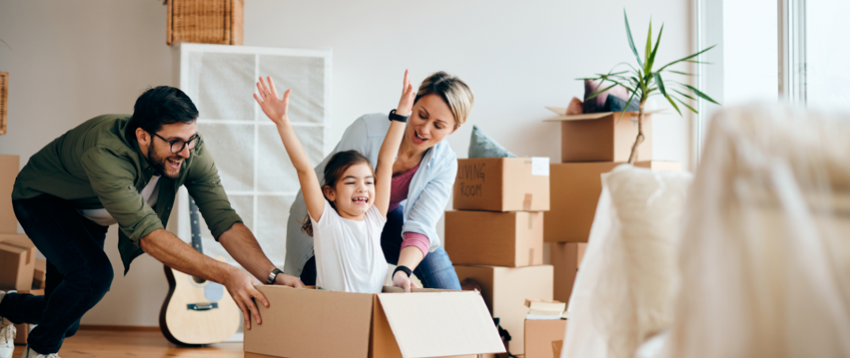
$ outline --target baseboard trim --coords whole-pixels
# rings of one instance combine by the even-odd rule
[[[95,330],[99,331],[106,330],[110,331],[135,332],[159,332],[161,327],[155,326],[131,326],[109,325],[80,325],[79,330]]]

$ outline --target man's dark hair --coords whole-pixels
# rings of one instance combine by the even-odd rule
[[[128,125],[127,136],[134,139],[136,128],[141,128],[150,133],[154,133],[160,130],[162,125],[176,123],[190,123],[196,120],[199,114],[197,109],[190,98],[182,91],[177,88],[166,86],[160,86],[146,90],[137,100],[134,107],[134,112]]]

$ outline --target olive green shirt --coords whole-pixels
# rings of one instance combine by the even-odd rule
[[[89,120],[59,137],[32,156],[17,177],[12,194],[12,200],[28,199],[47,194],[71,201],[77,209],[94,209],[105,208],[118,223],[120,229],[118,246],[126,273],[132,260],[143,253],[139,239],[158,229],[163,229],[167,224],[177,191],[184,184],[197,204],[212,234],[216,239],[241,219],[231,206],[223,187],[211,154],[205,149],[203,138],[185,161],[176,180],[161,175],[157,202],[152,209],[139,192],[148,184],[155,172],[140,149],[134,133],[126,133],[130,115],[103,115]]]

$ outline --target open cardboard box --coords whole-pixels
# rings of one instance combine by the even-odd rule
[[[638,132],[637,124],[638,112],[614,112],[592,113],[573,115],[566,115],[566,108],[556,107],[546,107],[560,116],[544,120],[544,122],[561,122],[561,162],[596,162],[600,161],[623,162],[628,161],[630,153]],[[638,160],[644,161],[651,160],[653,155],[652,142],[652,115],[661,111],[646,111],[643,123],[644,142],[638,147]]]
[[[516,355],[524,353],[524,322],[529,310],[525,303],[528,298],[551,301],[553,297],[553,267],[549,265],[528,266],[513,268],[497,266],[474,266],[454,265],[455,270],[461,283],[468,278],[475,280],[481,287],[481,293],[492,315],[500,319],[500,326],[509,332],[512,338],[508,345],[510,353]]]
[[[244,342],[245,357],[286,357],[290,358],[327,357],[361,357],[365,358],[410,357],[438,357],[505,352],[504,346],[482,297],[478,292],[464,291],[416,289],[413,293],[406,293],[395,287],[385,287],[383,293],[375,294],[339,292],[313,289],[297,289],[284,286],[261,285],[257,287],[270,302],[269,309],[258,304],[263,323],[245,331]]]
[[[458,171],[453,191],[453,205],[456,210],[480,210],[504,212],[509,211],[549,211],[549,157],[534,157],[532,158],[480,158],[458,159]]]
[[[445,216],[445,249],[454,264],[465,265],[488,265],[514,267],[538,265],[543,264],[543,212],[506,212],[472,211],[461,210],[459,211],[446,211]]]
[[[556,163],[550,165],[551,185],[551,209],[544,214],[544,242],[587,242],[597,206],[602,190],[601,174],[609,172],[624,162],[582,162],[580,163]],[[636,167],[648,168],[655,170],[668,170],[679,171],[681,167],[678,162],[650,161],[635,162]]]

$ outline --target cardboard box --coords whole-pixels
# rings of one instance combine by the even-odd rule
[[[525,345],[525,354],[524,358],[548,358],[553,357],[553,345],[565,338],[567,320],[563,319],[559,320],[525,320],[525,327],[524,337]],[[557,351],[560,351],[559,343]]]
[[[555,358],[560,358],[563,345],[563,340],[557,340],[559,341],[554,341],[552,342],[553,356]]]
[[[525,302],[527,298],[547,300],[553,300],[553,267],[549,265],[530,266],[513,268],[494,266],[468,266],[456,265],[455,269],[461,282],[470,277],[479,283],[481,287],[481,293],[492,315],[499,318],[501,327],[508,331],[512,338],[509,344],[510,353],[515,355],[524,353],[523,335],[525,318],[528,312]]]
[[[504,347],[480,294],[470,291],[429,290],[418,289],[413,293],[402,293],[398,288],[385,287],[384,293],[374,294],[340,292],[264,285],[257,287],[269,301],[270,308],[260,307],[263,323],[245,331],[244,342],[245,357],[250,357],[249,353],[275,357],[301,358],[306,357],[436,357],[504,352]]]
[[[0,290],[10,290],[25,291],[31,289],[35,268],[35,261],[36,249],[25,235],[0,235]]]
[[[543,265],[543,212],[500,212],[478,211],[446,211],[445,216],[445,249],[454,264],[469,265],[489,265],[513,267],[539,265]]]
[[[581,262],[586,249],[587,243],[550,243],[550,261],[554,269],[554,286],[553,284],[554,299],[563,302],[569,303],[571,293],[578,271]]]
[[[19,171],[20,165],[19,157],[15,155],[4,155],[0,154],[0,234],[17,234],[17,220],[13,211],[11,198],[15,180]]]
[[[550,168],[551,187],[551,209],[544,214],[544,242],[587,242],[597,206],[602,189],[601,174],[609,172],[622,163],[608,162],[594,162],[590,163],[568,163],[552,164]],[[649,161],[635,163],[635,166],[657,170],[680,170],[680,164],[676,162]]]
[[[14,340],[14,344],[19,345],[26,345],[29,333],[29,331],[36,325],[30,324],[16,324],[15,327],[17,332]],[[36,295],[44,295],[44,290],[40,289],[36,290],[30,290],[20,291],[17,293],[26,293]]]
[[[638,133],[637,112],[606,112],[604,113],[592,113],[576,115],[565,115],[545,120],[549,122],[561,122],[561,163],[580,162],[627,162],[633,145]],[[652,111],[645,114],[642,128],[645,139],[638,149],[638,160],[643,161],[653,160],[652,132]]]
[[[549,158],[533,157],[535,158],[475,158],[458,160],[458,170],[453,193],[453,205],[456,210],[517,211],[549,211]]]

